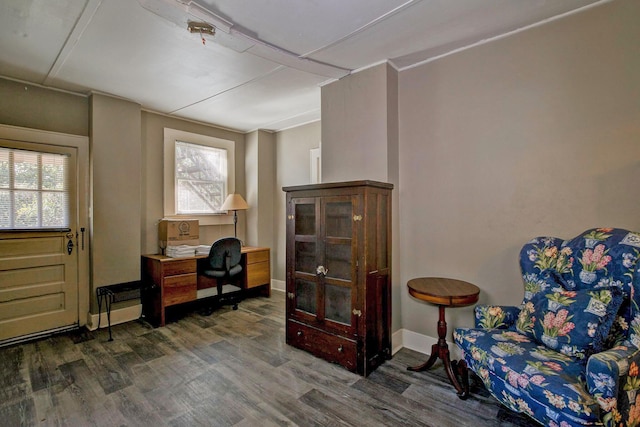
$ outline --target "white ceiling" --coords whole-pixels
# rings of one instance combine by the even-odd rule
[[[95,91],[133,100],[146,109],[246,132],[261,129],[276,131],[320,119],[320,86],[362,68],[388,61],[400,71],[434,58],[610,0],[117,0],[0,0],[0,76],[84,94]],[[216,36],[204,35],[204,46],[200,34],[187,32],[187,21],[208,22],[216,27]]]

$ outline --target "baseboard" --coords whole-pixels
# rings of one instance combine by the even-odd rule
[[[283,292],[287,291],[286,290],[286,282],[281,280],[271,279],[271,289]]]
[[[142,313],[142,304],[135,305],[118,309],[112,309],[110,314],[111,320],[111,326],[139,319]],[[104,328],[108,327],[108,324],[106,312],[102,312],[99,314],[88,313],[88,321],[86,327],[90,330],[97,330],[98,320],[100,320],[100,328]]]
[[[426,355],[430,355],[432,346],[437,343],[438,338],[436,338],[405,329],[401,329],[392,334],[393,351],[393,355],[402,348],[407,348],[422,353]],[[451,360],[460,359],[461,355],[460,351],[455,343],[447,341]]]

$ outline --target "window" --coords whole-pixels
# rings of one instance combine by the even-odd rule
[[[227,194],[227,150],[177,141],[175,147],[175,172],[176,214],[208,214],[221,213],[220,208],[224,202]]]
[[[201,225],[220,224],[229,223],[229,218],[224,211],[219,210],[228,194],[234,191],[235,181],[234,177],[235,147],[233,141],[226,140],[165,128],[164,133],[165,148],[164,153],[164,217],[186,216],[190,218],[199,219]]]
[[[69,227],[69,212],[68,165],[68,156],[59,154],[47,153],[0,147],[0,229],[8,230],[21,229],[56,229]]]

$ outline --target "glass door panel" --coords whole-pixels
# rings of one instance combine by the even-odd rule
[[[305,242],[297,241],[295,244],[295,271],[302,272],[316,275],[316,246],[314,242]]]
[[[346,243],[333,243],[325,242],[325,267],[328,271],[326,277],[350,281],[352,280],[352,250],[351,243],[350,241]]]
[[[316,235],[315,204],[309,203],[295,203],[295,235]]]
[[[296,279],[295,285],[296,287],[296,309],[315,315],[317,314],[317,284],[314,282],[300,279]]]
[[[339,237],[352,238],[352,215],[353,207],[350,201],[344,202],[327,202],[325,206],[325,235],[328,237]]]
[[[351,289],[347,287],[325,284],[325,319],[341,323],[347,325],[351,325]]]

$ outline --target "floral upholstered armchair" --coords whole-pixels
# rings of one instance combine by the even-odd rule
[[[640,424],[640,306],[640,233],[611,228],[589,230],[570,241],[546,236],[534,239],[521,248],[520,259],[525,291],[523,303],[518,307],[476,306],[476,328],[457,328],[454,332],[455,343],[462,349],[463,359],[458,364],[459,371],[466,377],[466,367],[475,372],[493,396],[512,410],[525,413],[542,424],[552,426],[580,426],[584,425],[633,426]]]

